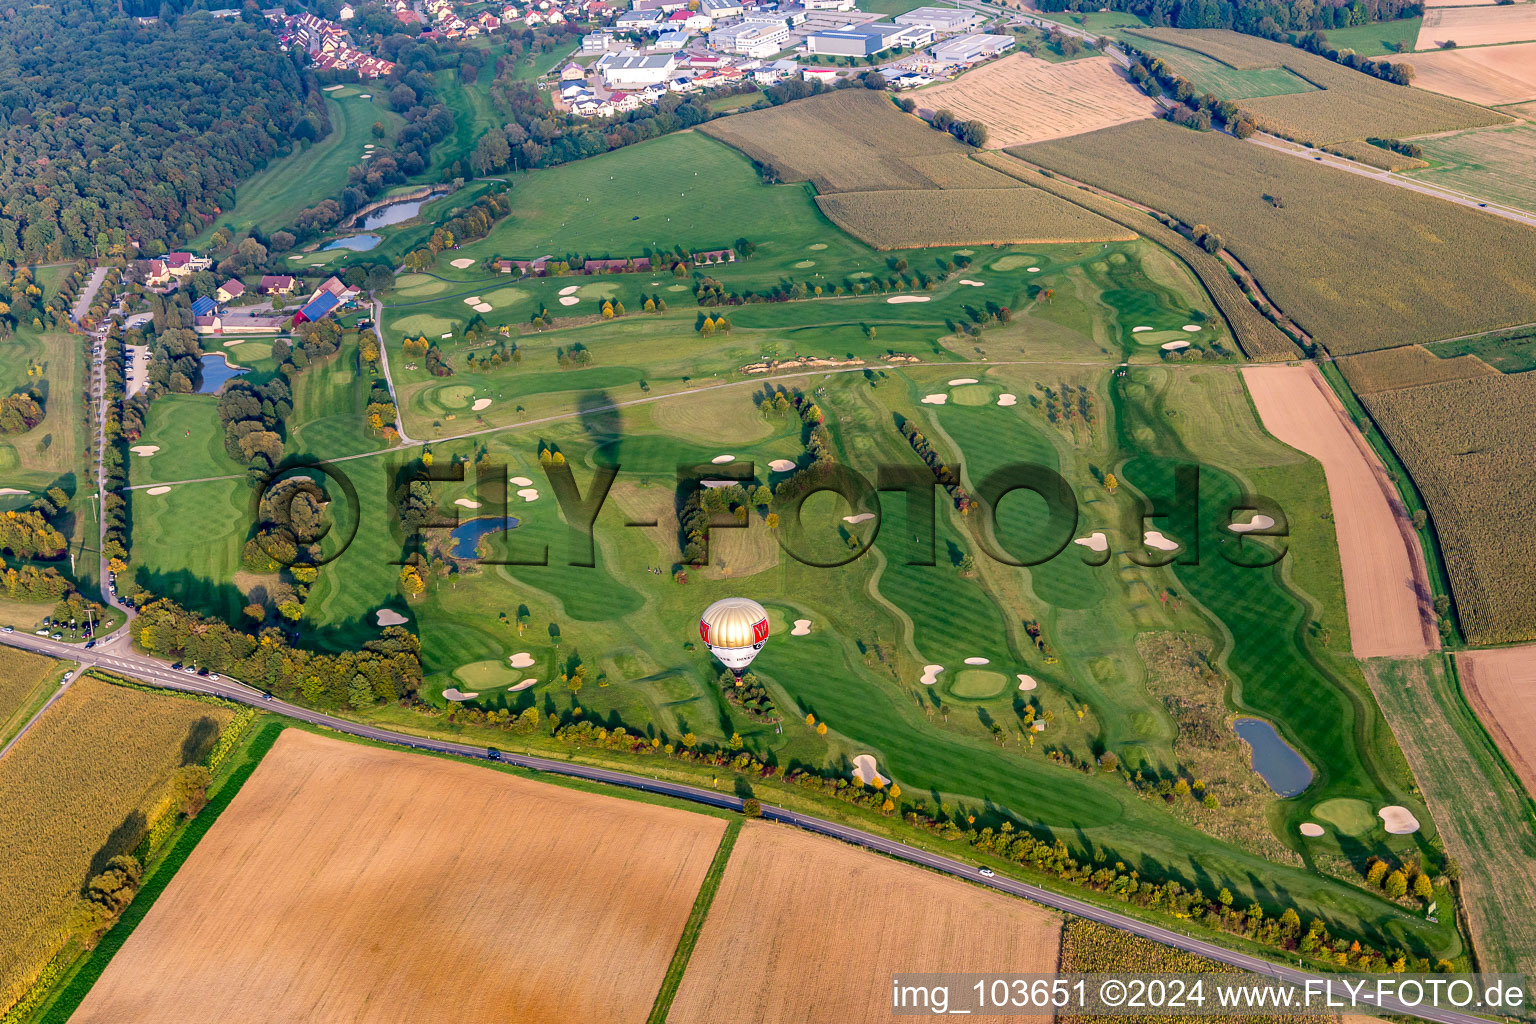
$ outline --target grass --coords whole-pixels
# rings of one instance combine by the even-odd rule
[[[1451,360],[1464,355],[1473,356],[1503,373],[1519,373],[1536,368],[1536,331],[1527,328],[1513,331],[1501,332],[1470,339],[1441,342],[1428,346],[1429,350],[1442,359]]]
[[[1536,320],[1536,286],[1516,268],[1527,245],[1524,228],[1496,218],[1212,133],[1195,133],[1164,122],[1144,122],[1019,149],[1022,158],[1166,211],[1187,224],[1206,223],[1261,282],[1278,306],[1336,355],[1434,340]],[[1414,238],[1414,259],[1396,264],[1392,273],[1362,279],[1352,269],[1376,261],[1378,252]],[[1284,244],[1295,237],[1311,240],[1307,247]]]
[[[843,192],[817,198],[819,207],[845,231],[877,249],[887,250],[936,245],[983,245],[1125,240],[1128,231],[1082,208],[1071,205],[1041,190],[1017,188],[1011,189],[975,190]]]
[[[35,973],[72,937],[89,931],[88,918],[80,904],[79,890],[113,855],[132,851],[156,807],[164,781],[177,766],[198,761],[230,713],[208,705],[119,687],[90,678],[81,678],[0,764],[0,786],[4,836],[16,837],[0,871],[0,921],[4,921],[4,971],[0,975],[0,1002],[8,1005],[24,991]]]
[[[236,236],[256,229],[268,233],[291,225],[302,210],[339,193],[347,182],[347,169],[361,163],[365,144],[384,146],[404,122],[402,117],[388,108],[385,89],[381,86],[366,100],[355,90],[338,95],[327,95],[325,101],[332,124],[331,134],[311,144],[297,146],[290,155],[275,160],[236,188],[236,206],[224,212],[191,244],[195,248],[206,246],[216,228],[224,227]],[[383,138],[374,136],[371,127],[377,121],[387,128]]]
[[[664,1024],[705,922],[742,826],[741,820],[735,819],[728,824],[701,886],[648,1018],[648,1024]]]
[[[1422,17],[1412,17],[1386,21],[1373,22],[1353,27],[1330,29],[1325,32],[1330,46],[1340,50],[1351,50],[1363,56],[1374,57],[1396,54],[1398,43],[1406,43],[1408,50],[1412,51],[1421,27]]]
[[[1210,92],[1225,99],[1237,101],[1263,97],[1316,91],[1318,87],[1285,67],[1238,69],[1185,47],[1163,44],[1132,34],[1129,38],[1132,45],[1152,56],[1160,57],[1179,73],[1192,82],[1200,92]]]
[[[1411,177],[1474,195],[1481,199],[1504,204],[1528,211],[1536,211],[1536,184],[1529,171],[1530,154],[1536,146],[1536,124],[1523,121],[1516,124],[1432,137],[1416,141],[1431,166],[1412,172]]]

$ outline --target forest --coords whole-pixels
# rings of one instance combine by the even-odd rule
[[[0,13],[0,261],[45,261],[121,251],[131,237],[148,251],[185,244],[233,197],[233,187],[299,139],[323,137],[330,129],[319,92],[306,94],[305,76],[260,20],[219,19],[200,11],[146,24],[120,14],[113,0],[63,0],[53,5],[15,5]]]

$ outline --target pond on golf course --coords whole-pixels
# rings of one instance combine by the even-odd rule
[[[451,555],[456,558],[473,559],[478,557],[477,552],[481,538],[496,532],[513,529],[518,526],[519,521],[516,517],[506,516],[482,516],[461,522],[451,533],[452,540]]]
[[[1269,722],[1254,718],[1238,718],[1234,724],[1234,728],[1239,737],[1248,743],[1252,751],[1252,767],[1278,796],[1291,797],[1301,793],[1312,781],[1314,773],[1304,758],[1282,738]]]

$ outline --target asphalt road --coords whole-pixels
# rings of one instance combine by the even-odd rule
[[[1260,959],[1059,893],[1004,876],[982,877],[974,865],[831,821],[764,804],[763,818],[787,824],[1007,893],[1233,967],[1302,986],[1309,980],[1326,982],[1327,977]],[[338,718],[277,699],[268,699],[261,691],[233,679],[213,679],[183,672],[135,650],[124,627],[91,650],[26,633],[0,634],[0,643],[80,662],[83,667],[97,667],[169,689],[213,695],[343,733],[393,745],[484,760],[490,759],[487,748],[411,735]],[[731,810],[742,810],[742,798],[708,789],[577,763],[503,752],[496,759],[524,768],[638,790]],[[1484,1018],[1456,1011],[1409,1008],[1391,999],[1381,1002],[1382,1009],[1445,1024],[1481,1024]]]

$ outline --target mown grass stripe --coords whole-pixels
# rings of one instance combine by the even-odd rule
[[[702,884],[648,1018],[648,1024],[664,1024],[718,889],[731,853],[742,826],[742,819],[735,819],[728,824]]]

